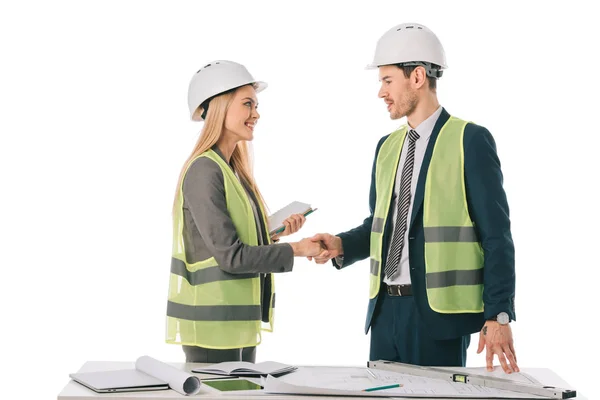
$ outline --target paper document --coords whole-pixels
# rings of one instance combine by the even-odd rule
[[[371,369],[372,374],[365,368],[316,367],[300,367],[295,373],[278,378],[268,376],[264,382],[264,392],[278,394],[298,394],[370,397],[394,397],[417,398],[422,397],[429,398],[434,397],[463,399],[468,398],[543,399],[543,397],[490,388],[468,384],[451,382],[437,379],[416,376],[387,371]],[[389,385],[400,385],[394,388],[372,391],[364,391],[371,388],[386,386]]]
[[[269,233],[272,237],[273,234],[282,232],[284,229],[284,221],[289,217],[294,214],[301,214],[306,216],[316,210],[312,208],[310,204],[294,201],[283,208],[279,210],[270,216],[268,218]]]
[[[225,362],[212,365],[206,367],[193,369],[192,372],[218,375],[241,376],[264,376],[269,375],[276,376],[280,376],[296,370],[297,367],[285,364],[269,361],[255,364],[250,362],[245,362]]]
[[[190,395],[197,394],[200,390],[201,383],[199,379],[191,374],[147,356],[141,356],[135,363],[135,369],[90,372],[70,374],[70,377],[77,382],[91,389],[100,393],[155,390],[166,389],[170,388],[184,395]]]

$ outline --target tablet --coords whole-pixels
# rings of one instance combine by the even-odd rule
[[[230,379],[202,380],[202,384],[209,386],[223,392],[235,391],[248,390],[260,390],[264,388],[260,385],[245,379],[236,378],[234,379]]]

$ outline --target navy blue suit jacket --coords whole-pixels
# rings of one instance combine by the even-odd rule
[[[503,177],[494,139],[486,128],[470,123],[466,126],[464,134],[464,168],[468,208],[484,253],[484,289],[483,293],[484,313],[443,314],[433,311],[429,306],[426,293],[423,218],[423,203],[425,180],[435,143],[442,127],[451,116],[444,108],[434,127],[422,164],[414,197],[414,203],[409,228],[409,256],[410,272],[414,298],[421,317],[434,338],[441,340],[454,338],[479,331],[487,319],[503,311],[508,313],[511,320],[515,320],[514,302],[515,282],[514,248],[510,228],[509,210],[503,186]],[[370,256],[370,235],[377,194],[375,182],[376,161],[379,150],[388,135],[380,140],[377,146],[372,172],[369,202],[371,214],[360,226],[338,235],[342,240],[344,255],[343,268]],[[391,220],[393,213],[390,209],[384,230],[381,275],[382,281],[392,230]],[[364,332],[368,332],[377,302],[377,297],[370,300]],[[333,265],[340,268],[334,260]]]

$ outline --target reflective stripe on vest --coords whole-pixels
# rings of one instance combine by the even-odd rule
[[[167,343],[191,345],[219,349],[247,347],[259,344],[261,339],[261,297],[260,281],[257,274],[233,274],[226,272],[219,267],[214,257],[194,263],[187,263],[182,232],[184,228],[182,187],[180,187],[177,206],[174,213],[172,258],[167,311]],[[258,246],[257,223],[246,191],[227,163],[213,151],[209,150],[198,157],[206,157],[217,163],[223,172],[226,202],[228,211],[241,241],[248,245]],[[271,283],[272,291],[269,310],[269,327],[262,330],[272,330],[274,293],[274,278],[271,274]],[[258,204],[262,213],[264,226],[268,227],[262,205]],[[188,168],[195,160],[188,163]]]
[[[463,142],[464,130],[467,122],[451,116],[441,130],[436,141],[427,173],[423,205],[423,222],[425,242],[425,265],[427,297],[430,306],[434,311],[442,313],[478,313],[483,311],[483,253],[468,211],[464,179],[464,161]],[[398,164],[407,129],[405,125],[398,130],[392,133],[381,146],[376,163],[376,188],[377,198],[371,233],[370,299],[376,297],[379,291],[380,282],[383,234],[391,202]]]

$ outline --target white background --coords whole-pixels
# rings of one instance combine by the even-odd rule
[[[516,322],[512,325],[520,367],[549,367],[593,399],[598,351],[598,220],[596,191],[598,170],[597,83],[598,60],[596,20],[587,2],[421,2],[397,1],[354,4],[326,2],[125,2],[21,2],[0,7],[0,135],[1,319],[0,339],[3,388],[19,398],[16,387],[25,385],[38,398],[54,398],[86,360],[133,360],[145,354],[170,362],[185,360],[180,347],[163,342],[171,243],[171,205],[177,176],[202,126],[187,119],[187,84],[195,71],[213,59],[231,59],[245,64],[255,77],[271,84],[259,97],[262,117],[255,133],[255,175],[272,211],[296,199],[319,207],[292,241],[323,231],[335,233],[357,226],[368,214],[368,196],[372,159],[378,139],[396,128],[401,121],[391,121],[378,94],[377,71],[365,71],[380,35],[399,22],[421,22],[433,30],[445,46],[449,67],[439,84],[439,100],[451,114],[485,125],[496,139],[511,211],[517,265]],[[293,273],[277,276],[278,299],[275,334],[264,334],[257,359],[300,364],[366,365],[369,342],[363,331],[368,295],[368,264],[366,260],[342,272],[297,258]],[[474,334],[467,366],[483,366],[484,355],[476,355],[477,339]],[[25,376],[36,376],[36,384],[25,384]]]

